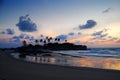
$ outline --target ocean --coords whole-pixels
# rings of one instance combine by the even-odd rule
[[[26,61],[37,63],[50,64],[65,66],[69,66],[82,67],[87,67],[94,68],[105,69],[120,70],[120,48],[92,48],[88,50],[69,50],[63,51],[65,50],[59,51],[53,51],[53,53],[44,53],[47,54],[52,54],[52,56],[41,56],[41,53],[40,55],[38,54],[37,56],[31,55],[27,55],[26,58],[23,59],[22,57],[22,59]],[[19,53],[13,53],[10,55],[14,55],[12,56],[18,59],[21,59],[18,57]],[[60,54],[57,54],[58,53]]]
[[[58,52],[65,54],[68,54],[74,56],[79,56],[77,57],[82,56],[88,56],[95,57],[108,58],[120,58],[120,48],[92,48],[88,50],[76,50],[62,51],[55,51]]]

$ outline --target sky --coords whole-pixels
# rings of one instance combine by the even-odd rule
[[[79,45],[79,44],[83,45],[87,45],[89,48],[93,48],[93,47],[97,48],[102,47],[120,47],[120,9],[119,11],[120,5],[120,0],[0,0],[0,48],[8,48],[21,46],[23,40],[26,40],[28,44],[35,44],[34,40],[38,39],[39,41],[41,38],[44,39],[47,37],[60,38],[62,43],[63,42],[67,39],[68,42],[73,43]]]

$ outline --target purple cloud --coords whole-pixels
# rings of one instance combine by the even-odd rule
[[[73,36],[74,34],[75,33],[72,32],[68,33],[68,35]]]
[[[111,8],[107,8],[106,10],[102,11],[102,13],[106,13],[110,12]]]
[[[7,34],[13,35],[14,34],[14,30],[9,28],[7,29],[6,30]]]
[[[14,30],[9,28],[4,31],[0,32],[0,34],[4,34],[13,35],[14,34]]]
[[[67,39],[67,35],[59,35],[55,38],[60,38],[62,40],[66,40]]]
[[[109,34],[104,32],[108,31],[106,30],[108,29],[103,29],[103,30],[92,33],[94,34],[91,35],[95,37],[91,39],[93,40],[98,39],[105,40],[104,37],[105,37]]]
[[[88,29],[92,28],[97,25],[97,22],[93,20],[87,20],[87,23],[83,25],[80,25],[79,28],[82,29]]]
[[[81,35],[83,33],[79,32],[78,31],[78,35]]]
[[[19,21],[16,25],[19,29],[20,31],[25,32],[32,32],[37,31],[37,27],[35,23],[31,21],[31,18],[30,20],[29,15],[27,15],[19,17]]]

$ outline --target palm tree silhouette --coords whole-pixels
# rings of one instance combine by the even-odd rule
[[[51,40],[52,40],[52,37],[48,38]]]
[[[28,46],[27,45],[27,42],[25,40],[22,42],[24,47]]]
[[[36,44],[37,46],[38,44],[38,40],[35,40]]]
[[[43,41],[43,39],[40,39],[40,43],[44,42]]]
[[[55,38],[55,43],[58,42],[58,38]]]
[[[47,39],[48,43],[52,40],[48,39]]]
[[[60,42],[60,38],[58,38],[57,41]]]
[[[44,40],[43,43],[46,44],[46,40]]]
[[[57,41],[57,38],[55,38],[55,41]]]
[[[65,43],[67,43],[67,40],[65,40]]]

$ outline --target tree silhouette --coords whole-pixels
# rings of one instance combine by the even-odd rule
[[[37,46],[38,44],[38,40],[35,40],[36,44]]]
[[[40,42],[43,42],[43,39],[40,39]]]
[[[48,43],[51,43],[52,37],[50,37],[47,39]]]
[[[25,40],[22,42],[24,47],[28,46],[27,45],[27,42]]]
[[[46,40],[42,41],[45,43],[43,44],[46,44]]]
[[[50,38],[48,37],[47,35],[46,40]]]
[[[57,38],[55,38],[55,41],[57,41]]]
[[[56,39],[59,41],[57,42],[60,42],[60,38]]]
[[[67,40],[65,40],[65,43],[67,43]]]
[[[48,38],[51,40],[52,40],[52,37]]]
[[[47,39],[48,43],[50,42],[50,39]]]
[[[43,39],[40,39],[40,43],[44,42],[43,41]]]

